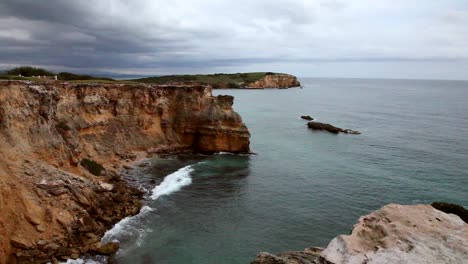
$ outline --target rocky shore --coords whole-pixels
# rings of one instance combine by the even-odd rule
[[[127,185],[119,175],[120,171],[134,161],[159,153],[190,152],[212,153],[219,152],[248,153],[250,135],[240,116],[232,110],[233,96],[212,96],[210,86],[174,86],[135,84],[74,84],[63,82],[45,82],[5,81],[0,83],[0,215],[0,263],[54,263],[88,254],[113,254],[119,247],[115,244],[102,245],[99,240],[106,230],[124,217],[137,214],[140,209],[141,192]]]
[[[360,264],[364,263],[371,264],[394,263],[431,263],[464,264],[468,258],[468,224],[457,215],[443,212],[430,205],[405,205],[389,204],[380,209],[360,218],[354,227],[350,235],[341,235],[333,239],[325,249],[319,248],[308,248],[302,251],[294,251],[281,253],[276,255],[264,252],[260,253],[251,264]],[[451,212],[454,208],[445,211]],[[443,210],[440,206],[434,206]]]

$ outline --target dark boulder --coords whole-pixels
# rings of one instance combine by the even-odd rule
[[[442,202],[435,202],[431,204],[431,206],[438,210],[445,212],[445,213],[458,215],[465,223],[468,223],[468,210],[466,209],[462,206],[454,204]]]
[[[350,134],[362,134],[358,131],[357,131],[349,129],[343,129],[338,127],[332,126],[334,125],[324,123],[316,122],[309,122],[308,124],[308,128],[315,130],[323,131],[327,131],[331,133],[337,134],[341,132],[341,133]]]
[[[306,115],[308,116],[301,116],[302,119],[310,121],[314,120],[314,118],[311,118],[313,117]]]
[[[314,130],[327,131],[331,133],[337,134],[344,131],[342,128],[336,127],[332,125],[324,123],[316,122],[309,122],[307,127]]]

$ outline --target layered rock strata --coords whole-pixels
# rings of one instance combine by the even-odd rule
[[[116,222],[126,216],[139,213],[141,192],[124,184],[118,174],[122,166],[151,153],[193,151],[205,153],[220,152],[249,153],[249,133],[240,116],[232,110],[233,96],[212,96],[211,88],[203,86],[156,86],[140,84],[75,84],[54,82],[48,83],[36,83],[16,81],[7,81],[0,84],[0,263],[29,262],[39,263],[77,257],[82,254],[105,251],[99,243],[101,234]]]
[[[365,263],[370,264],[393,263],[447,263],[460,264],[465,263],[468,258],[468,225],[459,216],[442,212],[429,205],[404,205],[390,204],[368,215],[361,217],[350,235],[341,235],[333,239],[325,249],[311,248],[301,251],[284,253],[276,255],[261,252],[253,264],[359,264]]]

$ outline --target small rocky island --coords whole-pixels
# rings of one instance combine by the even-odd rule
[[[407,205],[389,204],[380,209],[360,218],[354,227],[350,235],[341,235],[333,239],[325,249],[312,247],[301,251],[293,251],[281,253],[276,255],[264,252],[260,253],[251,264],[374,264],[399,263],[424,264],[428,263],[447,264],[465,264],[468,259],[468,224],[461,219],[459,215],[452,214],[454,208],[459,208],[460,215],[466,220],[467,211],[461,207],[437,203],[432,205]]]

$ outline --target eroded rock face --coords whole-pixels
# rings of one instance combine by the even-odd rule
[[[328,263],[343,264],[360,264],[365,263],[369,264],[394,263],[465,263],[468,258],[468,226],[458,215],[447,214],[428,205],[404,205],[390,204],[368,215],[361,217],[350,235],[342,235],[333,239],[327,247],[317,257],[317,252],[304,251],[283,253],[276,256],[282,261],[270,262],[274,258],[263,253],[258,256],[256,261],[251,262],[257,264],[275,263],[288,264]],[[311,260],[304,257],[300,260],[292,258],[298,255],[309,255]]]
[[[267,75],[261,79],[247,85],[247,87],[252,88],[283,88],[298,87],[302,85],[300,83],[295,76],[287,74],[275,74],[273,75]]]
[[[139,213],[141,192],[127,186],[118,176],[118,171],[123,165],[145,156],[149,153],[190,151],[209,152],[228,152],[249,153],[249,133],[240,116],[232,110],[233,98],[229,96],[212,97],[210,87],[200,86],[156,86],[140,84],[73,84],[56,82],[35,84],[30,82],[10,81],[0,83],[0,157],[0,231],[0,263],[19,261],[30,262],[47,260],[51,261],[53,257],[64,257],[99,250],[97,243],[105,230],[124,217]],[[86,167],[82,165],[84,160],[88,160]]]

